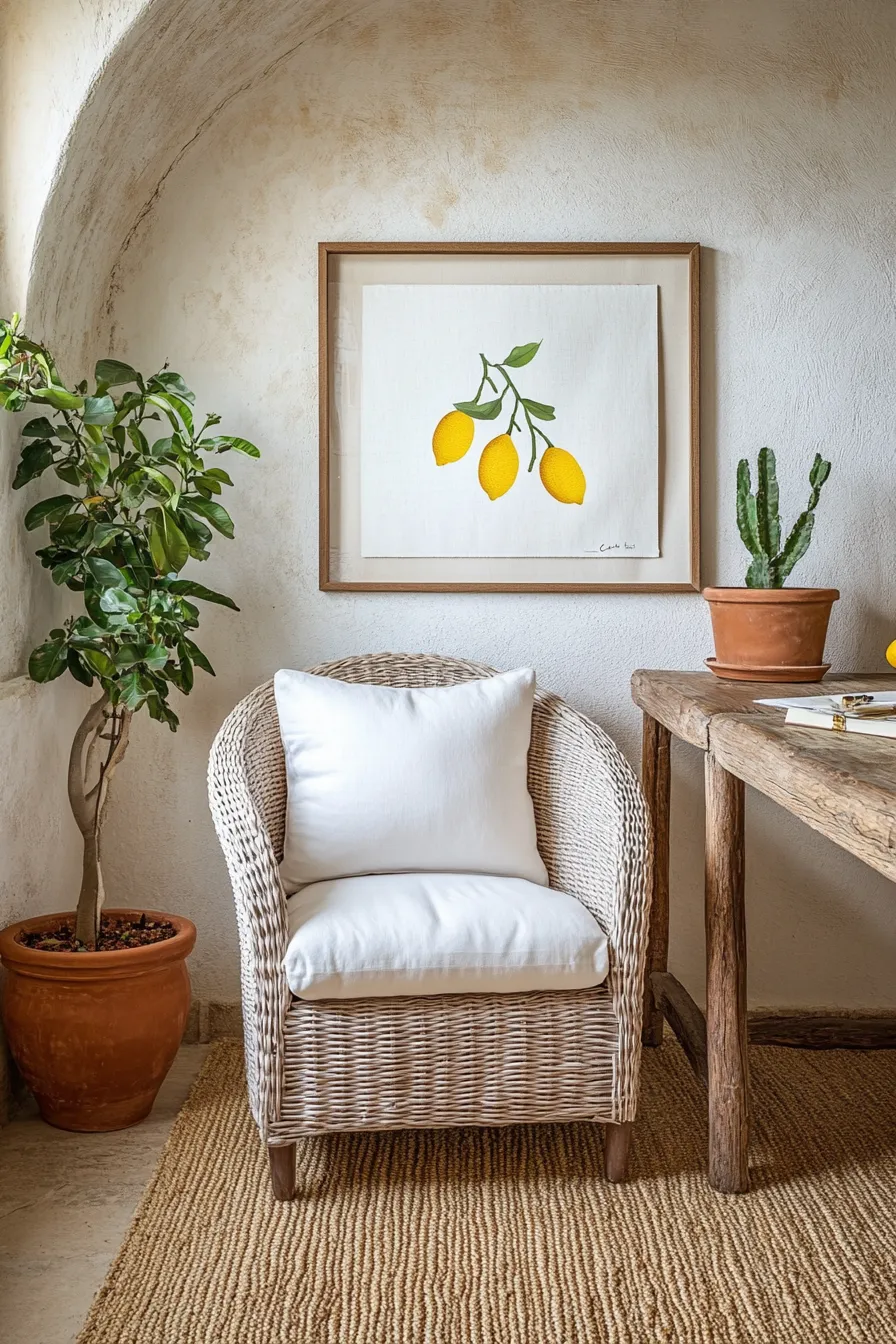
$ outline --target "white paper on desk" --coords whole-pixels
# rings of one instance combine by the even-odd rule
[[[805,697],[756,699],[753,703],[786,709],[793,708],[814,710],[821,713],[844,713],[842,694]],[[888,690],[880,691],[862,691],[851,694],[866,694],[874,697],[870,703],[876,706],[893,706],[896,712],[896,692]]]

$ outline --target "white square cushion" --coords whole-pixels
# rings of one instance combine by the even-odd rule
[[[411,689],[356,684],[284,669],[273,680],[286,765],[288,794],[282,879],[287,894],[321,879],[382,872],[421,871],[489,873],[547,884],[547,873],[537,849],[533,806],[526,784],[535,678],[530,668],[447,687]]]
[[[297,997],[313,1000],[458,993],[492,993],[582,989],[600,984],[608,974],[607,938],[592,914],[574,897],[521,879],[456,873],[404,873],[340,879],[312,884],[287,900],[289,941],[283,964],[288,986]]]

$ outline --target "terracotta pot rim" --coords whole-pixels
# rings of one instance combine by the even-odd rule
[[[138,918],[144,914],[151,919],[170,922],[177,930],[174,936],[156,943],[138,947],[98,952],[53,952],[26,946],[17,939],[23,931],[52,927],[53,923],[75,920],[75,911],[58,911],[17,922],[0,931],[0,960],[4,966],[19,973],[57,980],[68,979],[119,977],[140,974],[164,964],[184,959],[192,950],[196,940],[196,926],[186,917],[159,911],[128,908],[104,908],[104,915],[128,919]]]
[[[707,587],[702,590],[702,596],[709,602],[744,604],[800,605],[819,603],[832,603],[840,598],[839,590],[831,588],[799,588],[755,589],[740,586],[738,587]]]

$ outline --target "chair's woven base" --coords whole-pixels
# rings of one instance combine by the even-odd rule
[[[294,999],[287,1015],[284,1034],[284,1078],[279,1119],[270,1126],[268,1142],[281,1143],[299,1136],[336,1131],[511,1124],[523,1117],[532,1122],[590,1119],[612,1122],[622,1118],[611,1109],[617,1095],[613,1075],[618,1048],[618,1024],[606,985],[572,992],[407,997],[311,1002]]]

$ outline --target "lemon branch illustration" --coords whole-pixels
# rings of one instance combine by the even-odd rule
[[[441,418],[433,436],[433,451],[437,465],[441,466],[458,461],[469,451],[475,432],[475,420],[490,421],[501,415],[508,392],[512,394],[513,402],[506,431],[488,442],[479,458],[479,483],[492,501],[506,494],[515,482],[519,468],[519,457],[512,432],[527,430],[530,442],[530,457],[527,470],[532,473],[538,457],[538,437],[544,442],[539,473],[543,485],[550,495],[561,503],[583,503],[586,486],[585,476],[575,457],[562,448],[558,448],[535,421],[546,423],[555,420],[555,407],[522,395],[507,369],[520,369],[533,360],[543,342],[537,341],[514,347],[502,362],[490,361],[483,352],[478,353],[482,372],[473,400],[454,403],[455,409]],[[487,384],[495,395],[486,401],[481,400]],[[503,388],[494,381],[492,371],[503,380]]]

